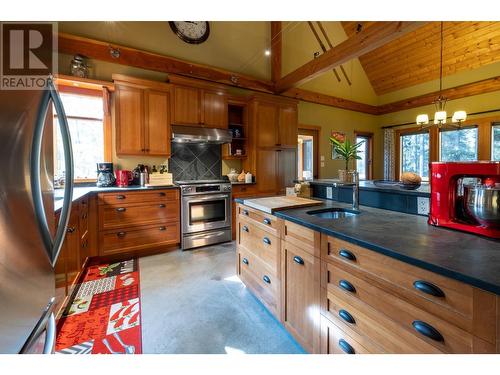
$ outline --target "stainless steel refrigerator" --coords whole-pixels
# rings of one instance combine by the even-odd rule
[[[71,208],[73,175],[73,162],[69,130],[63,107],[52,80],[50,78],[48,88],[41,90],[0,90],[0,353],[53,353],[56,335],[56,326],[54,316],[54,300],[55,290],[54,267],[64,239]],[[64,147],[65,167],[65,188],[64,200],[58,225],[54,224],[53,165],[53,109],[57,114],[58,124]]]

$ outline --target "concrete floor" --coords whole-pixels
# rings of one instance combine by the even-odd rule
[[[229,243],[184,252],[178,251],[141,258],[139,262],[141,285],[142,325],[143,353],[209,354],[222,353],[235,354],[242,353],[263,354],[267,353],[280,354],[304,353],[304,351],[264,307],[245,287],[236,276],[235,267],[235,243]]]

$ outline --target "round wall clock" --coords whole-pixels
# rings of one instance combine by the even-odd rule
[[[208,37],[210,32],[209,25],[209,21],[170,21],[169,23],[171,28],[176,35],[181,39],[186,42],[192,44],[199,44],[205,41]]]

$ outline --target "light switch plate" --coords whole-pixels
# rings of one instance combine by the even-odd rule
[[[321,162],[321,166],[322,168],[325,167],[325,163],[323,162]]]
[[[324,155],[321,155],[320,160],[322,161],[326,160],[325,159]]]
[[[326,195],[327,199],[333,199],[333,188],[331,187],[326,187]]]
[[[419,215],[423,215],[427,216],[430,210],[430,203],[429,198],[425,197],[417,197],[417,212]]]

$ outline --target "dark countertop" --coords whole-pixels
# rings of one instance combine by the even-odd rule
[[[340,219],[326,219],[308,215],[308,211],[329,207],[351,208],[352,205],[324,200],[324,206],[293,209],[276,212],[276,216],[361,246],[405,262],[500,295],[500,241],[489,239],[471,234],[435,227],[428,225],[426,217],[361,206],[359,215]],[[244,203],[244,199],[235,199],[239,203]]]
[[[360,181],[359,184],[360,190],[365,190],[378,191],[398,194],[411,195],[415,195],[419,196],[430,197],[430,186],[428,183],[424,183],[417,189],[413,190],[409,190],[403,189],[397,186],[391,187],[392,186],[383,187],[377,186],[371,181]],[[324,185],[331,186],[335,184],[341,184],[338,179],[315,179],[317,180],[307,181],[312,185]],[[340,185],[339,187],[343,188],[347,188],[351,189],[351,186],[347,185],[344,186]]]
[[[106,192],[112,192],[135,191],[153,190],[162,189],[175,189],[179,187],[175,185],[169,186],[157,186],[151,187],[131,186],[120,188],[122,187],[107,187],[85,186],[75,186],[73,190],[73,197],[72,201],[75,202],[79,199],[89,194],[95,193]],[[56,189],[54,192],[54,210],[55,212],[59,211],[62,207],[64,193],[64,189]]]
[[[231,182],[232,185],[254,185],[256,184],[255,180],[254,182],[246,183],[248,182]]]

